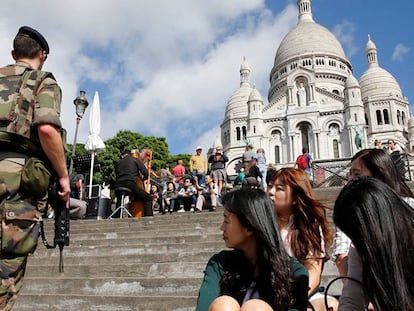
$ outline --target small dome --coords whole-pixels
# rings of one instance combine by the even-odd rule
[[[242,85],[238,90],[234,92],[232,96],[229,99],[226,106],[225,113],[225,118],[229,118],[231,116],[229,115],[238,116],[247,116],[248,111],[247,102],[249,98],[253,88],[248,85]]]
[[[261,95],[257,89],[255,88],[257,87],[253,87],[252,91],[251,92],[249,97],[249,101],[258,101],[263,102],[262,96]]]
[[[374,97],[374,98],[383,96],[396,95],[402,98],[402,92],[400,87],[398,83],[394,77],[387,71],[378,66],[369,68],[362,76],[359,81],[362,97]]]
[[[356,87],[360,87],[359,83],[358,81],[352,73],[348,76],[348,77],[345,84],[345,87],[348,88]]]
[[[240,67],[240,88],[234,92],[232,96],[228,100],[225,111],[225,118],[245,116],[247,116],[248,111],[247,102],[252,91],[252,87],[250,85],[250,67],[247,62],[245,56]]]
[[[366,47],[366,55],[368,63],[368,68],[365,72],[360,78],[359,82],[361,89],[361,94],[363,98],[368,97],[378,98],[381,97],[387,97],[391,95],[395,95],[402,98],[402,92],[400,87],[398,83],[394,77],[387,71],[379,66],[377,55],[377,49],[375,44],[371,39],[370,35],[368,35],[368,41]]]

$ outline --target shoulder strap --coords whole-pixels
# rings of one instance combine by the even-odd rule
[[[24,72],[16,103],[15,102],[14,112],[17,118],[14,123],[14,128],[9,128],[8,132],[13,132],[26,138],[31,140],[31,127],[33,120],[34,107],[40,84],[46,77],[51,76],[53,77],[51,73],[39,70],[31,70],[29,69]]]
[[[2,74],[0,76],[2,79],[6,79],[11,82],[5,82],[7,84],[18,79],[13,93],[9,92],[9,94],[2,95],[2,101],[5,100],[0,105],[0,131],[7,131],[9,124],[15,121],[17,117],[16,110],[16,105],[19,100],[20,96],[20,91],[27,72],[28,68],[21,74],[10,76],[6,76]],[[8,100],[11,96],[12,100],[8,102]],[[7,89],[10,90],[10,88]]]

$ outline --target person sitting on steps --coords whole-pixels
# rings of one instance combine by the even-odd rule
[[[210,211],[214,211],[216,210],[217,202],[217,196],[216,192],[217,190],[212,178],[210,175],[206,175],[205,178],[205,184],[203,185],[199,185],[197,176],[194,176],[195,183],[195,187],[197,191],[196,211],[201,212],[203,208],[204,207],[208,205],[206,204],[210,204]]]
[[[132,157],[129,150],[125,150],[122,154],[120,160],[116,163],[115,168],[116,177],[115,188],[124,187],[129,188],[133,194],[134,200],[142,200],[144,203],[144,216],[153,216],[152,201],[152,196],[147,192],[143,189],[138,188],[137,183],[136,184],[138,177],[145,181],[148,177],[148,171],[143,162],[139,158]]]
[[[175,183],[171,181],[170,180],[167,184],[167,188],[163,195],[163,199],[164,203],[161,210],[160,209],[160,213],[165,214],[168,210],[169,214],[173,212],[177,201],[178,191],[176,190]]]
[[[263,177],[258,166],[257,165],[257,155],[254,155],[251,159],[249,163],[247,165],[245,169],[245,177],[243,182],[242,185],[243,188],[250,187],[260,187],[262,184],[259,180],[261,181]]]
[[[184,180],[184,184],[181,188],[178,193],[179,207],[180,209],[176,212],[194,211],[196,199],[196,190],[194,186],[193,186],[190,178],[185,178]]]
[[[204,272],[204,278],[200,289],[196,307],[196,311],[238,311],[242,310],[267,311],[289,310],[293,311],[306,310],[308,285],[308,271],[295,258],[288,255],[278,231],[277,217],[270,199],[263,190],[246,188],[228,192],[223,196],[224,216],[221,228],[226,246],[232,250],[224,250],[212,256],[208,262]]]

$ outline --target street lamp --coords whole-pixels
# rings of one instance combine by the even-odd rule
[[[76,122],[76,126],[75,130],[74,141],[72,147],[72,151],[69,170],[69,176],[73,175],[72,174],[73,168],[73,164],[75,153],[77,138],[78,129],[80,121],[81,120],[88,105],[89,104],[87,99],[85,95],[85,91],[80,91],[80,95],[74,100],[74,104],[76,108],[76,116],[77,114]]]

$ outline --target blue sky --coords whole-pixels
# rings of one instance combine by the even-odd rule
[[[119,130],[124,129],[150,135],[167,137],[171,154],[192,153],[197,145],[203,146],[205,151],[212,146],[217,136],[227,100],[239,87],[239,67],[245,55],[251,68],[251,84],[256,86],[266,103],[269,84],[269,75],[279,43],[297,21],[297,0],[87,0],[55,1],[41,0],[34,2],[3,0],[0,21],[1,64],[11,63],[10,53],[12,40],[20,25],[29,25],[41,31],[49,42],[51,53],[44,69],[53,72],[63,91],[62,121],[68,132],[68,142],[73,143],[76,116],[72,100],[84,89],[91,105],[95,91],[99,92],[101,108],[101,137],[105,140],[114,136]],[[336,34],[353,66],[355,76],[359,79],[366,69],[365,47],[369,33],[377,47],[380,66],[390,72],[400,84],[404,95],[414,104],[414,89],[411,84],[414,71],[414,43],[411,14],[414,10],[414,2],[398,0],[393,2],[373,0],[312,0],[313,19]],[[89,129],[89,108],[79,126],[78,142],[86,143]]]

